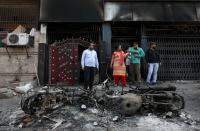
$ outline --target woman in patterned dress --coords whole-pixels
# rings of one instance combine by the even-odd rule
[[[123,50],[122,51],[121,45],[119,45],[115,47],[115,50],[112,55],[111,64],[110,66],[113,70],[113,74],[114,82],[115,86],[117,86],[119,82],[120,79],[122,84],[124,86],[126,86],[126,68],[125,64],[124,59],[126,56],[126,55]]]

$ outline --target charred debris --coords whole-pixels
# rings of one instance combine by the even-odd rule
[[[76,113],[72,113],[70,110],[76,109],[79,113],[80,112],[91,114],[95,114],[99,117],[107,118],[107,121],[103,120],[94,122],[93,126],[99,125],[104,126],[108,125],[109,121],[117,122],[131,116],[144,115],[150,113],[152,113],[162,117],[168,118],[176,117],[180,115],[180,110],[184,108],[184,100],[182,96],[176,93],[176,87],[171,85],[166,86],[164,87],[160,86],[156,86],[150,87],[145,85],[141,86],[117,87],[112,86],[111,83],[106,80],[101,84],[95,85],[92,91],[85,90],[80,87],[64,87],[57,85],[51,86],[47,86],[40,88],[35,88],[22,95],[21,104],[21,109],[27,114],[14,124],[19,126],[21,121],[23,124],[20,126],[35,126],[42,125],[45,123],[55,123],[49,128],[54,129],[68,119],[76,123],[82,121],[84,124],[84,120],[76,120]],[[62,116],[62,118],[56,119],[56,116]]]

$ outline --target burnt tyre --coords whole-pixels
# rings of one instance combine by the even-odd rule
[[[123,115],[129,116],[133,115],[141,108],[142,104],[142,100],[141,96],[134,94],[127,94],[123,96],[122,95],[122,100],[120,106],[120,113]]]
[[[175,111],[183,109],[185,106],[184,98],[180,95],[176,93],[173,93],[173,98],[171,100],[171,104],[172,102],[170,109],[173,111]]]

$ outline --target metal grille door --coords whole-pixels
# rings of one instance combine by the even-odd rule
[[[82,40],[76,39],[70,39],[60,42],[56,42],[50,45],[49,50],[49,84],[57,84],[70,85],[79,84],[80,66],[78,55],[78,49],[79,45],[86,46],[86,47],[88,46],[88,42]]]
[[[162,65],[161,66],[159,70],[158,77],[159,80],[196,80],[200,78],[200,38],[194,37],[155,37],[151,36],[153,37],[144,37],[142,41],[143,41],[143,48],[148,48],[148,43],[152,41],[157,43],[157,47],[161,56]]]

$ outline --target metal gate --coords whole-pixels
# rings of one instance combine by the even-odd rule
[[[55,84],[70,85],[74,85],[79,83],[80,68],[79,55],[79,46],[82,46],[87,47],[89,43],[89,42],[79,39],[66,39],[68,40],[64,40],[61,42],[55,42],[49,46],[49,84]]]
[[[144,49],[148,49],[148,43],[152,41],[157,43],[157,45],[159,52],[161,56],[162,65],[160,67],[158,75],[160,81],[161,80],[196,80],[200,78],[200,38],[196,37],[158,37],[151,36],[147,37],[143,37],[142,41],[142,45]]]

